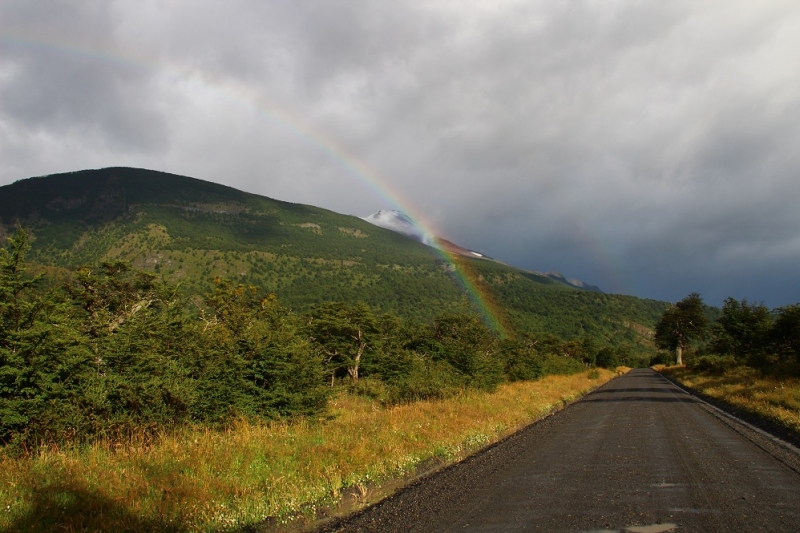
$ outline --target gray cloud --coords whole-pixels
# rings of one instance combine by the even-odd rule
[[[673,301],[698,290],[713,304],[730,295],[780,305],[800,301],[795,272],[800,264],[799,211],[800,81],[800,8],[790,1],[745,2],[591,2],[329,1],[119,1],[111,2],[0,3],[0,183],[50,172],[119,164],[156,168],[225,183],[258,193],[361,215],[392,206],[386,190],[453,240],[524,268],[561,271],[607,289]],[[351,166],[356,160],[376,171],[365,178]]]
[[[110,55],[114,48],[113,31],[116,23],[106,3],[90,2],[85,4],[57,2],[44,6],[31,3],[7,2],[0,7],[4,35],[9,33],[9,40],[3,43],[4,64],[8,66],[9,74],[0,88],[0,114],[4,123],[13,125],[14,129],[34,135],[84,137],[87,143],[98,144],[124,152],[157,150],[167,143],[165,118],[149,97],[149,73],[139,66],[119,60]]]

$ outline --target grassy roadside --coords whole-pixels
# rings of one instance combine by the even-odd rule
[[[671,377],[687,387],[691,388],[707,396],[727,403],[735,407],[770,421],[791,432],[800,435],[800,378],[780,378],[764,376],[756,370],[748,367],[737,367],[726,370],[722,373],[704,372],[689,369],[685,367],[666,367],[656,366],[656,370]]]
[[[365,398],[341,395],[332,402],[328,420],[255,425],[243,423],[226,432],[190,430],[163,436],[157,443],[133,442],[116,448],[101,444],[79,449],[47,449],[35,456],[21,459],[0,455],[0,531],[218,531],[258,523],[271,517],[283,522],[300,515],[313,516],[321,508],[339,505],[346,490],[366,499],[371,486],[406,475],[432,459],[455,461],[539,418],[614,377],[614,372],[595,370],[571,376],[549,376],[539,381],[501,385],[495,393],[468,393],[453,399],[383,408]]]

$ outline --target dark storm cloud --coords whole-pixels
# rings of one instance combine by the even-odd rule
[[[399,191],[448,238],[524,268],[559,271],[609,290],[673,300],[697,290],[715,304],[728,295],[781,304],[800,301],[794,273],[800,265],[800,179],[800,69],[795,55],[800,46],[800,9],[792,2],[501,1],[474,3],[455,1],[169,1],[111,2],[0,2],[0,124],[1,182],[41,173],[112,164],[152,167],[222,182],[258,193],[361,215],[394,206],[363,181],[379,182],[378,189]],[[358,159],[377,170],[375,175],[359,177],[344,160]]]

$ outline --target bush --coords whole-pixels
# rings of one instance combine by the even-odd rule
[[[395,387],[388,385],[379,379],[367,377],[362,378],[355,382],[349,381],[347,387],[348,392],[354,395],[366,397],[380,402],[384,404],[396,403],[397,399],[397,391]]]
[[[619,359],[615,351],[608,347],[604,347],[597,352],[596,359],[596,365],[603,368],[610,369],[615,369],[620,363]]]
[[[686,366],[692,370],[701,371],[719,374],[723,373],[728,369],[733,368],[737,366],[737,359],[731,355],[724,356],[718,355],[706,355],[694,358]]]
[[[578,360],[568,357],[559,355],[549,354],[543,358],[543,371],[545,375],[555,374],[556,375],[568,375],[582,372],[586,370],[586,366]]]
[[[399,402],[410,402],[424,400],[442,399],[456,395],[466,386],[466,379],[447,363],[435,361],[428,361],[420,357],[415,357],[411,370],[406,376],[392,383],[396,390],[394,401]]]
[[[540,378],[544,375],[543,361],[542,357],[535,348],[535,343],[529,340],[525,341],[510,339],[503,339],[500,344],[501,356],[504,360],[505,368],[505,375],[509,381],[535,380]]]

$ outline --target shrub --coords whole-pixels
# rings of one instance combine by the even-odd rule
[[[583,372],[586,368],[583,363],[575,359],[560,355],[548,354],[543,359],[543,371],[545,375],[568,375]]]
[[[426,360],[420,357],[415,357],[410,372],[405,376],[392,383],[396,391],[395,402],[409,402],[421,400],[441,399],[454,396],[466,386],[466,379],[451,366],[444,362]]]
[[[604,347],[597,352],[596,359],[596,365],[603,368],[612,369],[616,368],[620,363],[619,359],[616,352],[609,347]]]
[[[686,366],[692,370],[721,374],[726,370],[737,366],[737,361],[735,357],[731,355],[722,356],[720,355],[704,355],[692,359]]]

